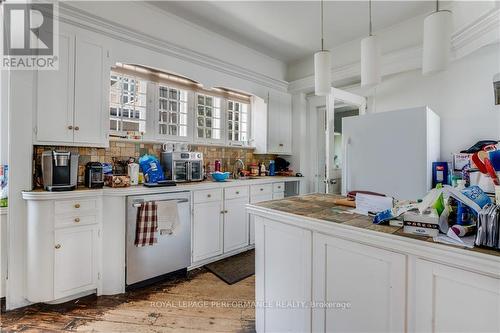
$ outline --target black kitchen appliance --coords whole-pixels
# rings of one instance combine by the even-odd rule
[[[85,176],[84,183],[86,187],[91,188],[102,188],[104,185],[104,177],[102,164],[98,162],[88,162],[85,167]]]
[[[73,190],[77,187],[78,164],[79,154],[63,151],[57,151],[44,151],[42,154],[42,159],[41,163],[42,167],[42,173],[44,189],[50,191],[68,191]]]

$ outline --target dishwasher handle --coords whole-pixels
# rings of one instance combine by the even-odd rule
[[[185,198],[181,199],[172,199],[154,200],[150,200],[153,201],[157,202],[164,201],[175,201],[178,203],[190,202],[189,201],[189,200]],[[137,208],[139,208],[144,201],[145,200],[135,200],[133,204],[132,203],[132,207]]]

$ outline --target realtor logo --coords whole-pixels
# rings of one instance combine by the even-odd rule
[[[58,25],[55,19],[55,6],[51,3],[2,3],[2,16],[3,20],[2,25],[2,57],[1,68],[4,69],[24,70],[57,69],[57,47]]]

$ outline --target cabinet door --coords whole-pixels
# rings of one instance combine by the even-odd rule
[[[320,234],[314,233],[313,240],[313,301],[326,306],[313,308],[313,332],[405,332],[406,283],[406,256],[404,255]]]
[[[281,104],[279,124],[280,124],[280,138],[278,144],[279,152],[282,154],[292,154],[292,113],[291,94],[283,94]]]
[[[107,127],[104,126],[104,114],[108,115],[106,106],[109,94],[109,88],[108,77],[105,81],[104,73],[105,51],[101,45],[79,36],[76,39],[75,81],[74,136],[75,143],[90,144],[104,144],[106,139]]]
[[[500,332],[500,279],[487,276],[423,260],[417,259],[416,263],[415,294],[415,302],[410,305],[410,315],[415,317],[416,332]]]
[[[270,221],[259,216],[255,216],[256,244],[256,301],[271,305],[256,308],[256,332],[311,332],[311,312],[309,306],[289,306],[291,301],[295,304],[309,304],[311,300],[311,247],[311,232],[307,230],[274,221]]]
[[[93,226],[86,226],[84,227],[78,227],[59,229],[55,231],[55,248],[54,271],[54,298],[57,299],[96,288],[96,280],[97,271],[96,267],[97,231],[97,227]]]
[[[224,253],[247,246],[249,241],[249,236],[248,215],[245,210],[245,207],[249,200],[248,197],[245,198],[226,200],[225,203],[224,230]]]
[[[214,257],[223,253],[223,210],[222,201],[217,201],[213,202],[210,202],[194,204],[193,225],[193,262],[194,262]]]
[[[274,192],[272,196],[272,200],[275,200],[284,199],[285,195],[284,192]]]
[[[255,203],[272,200],[274,198],[273,197],[272,193],[268,193],[268,194],[252,196],[250,198],[250,203]],[[250,215],[249,220],[249,244],[253,245],[255,242],[254,217]]]
[[[75,39],[74,35],[65,33],[59,33],[59,54],[58,56],[59,70],[41,70],[36,73],[36,138],[36,142],[42,142],[73,143],[73,137],[74,77],[74,46]]]
[[[276,153],[287,154],[291,153],[291,95],[286,93],[271,92],[269,96],[268,113],[268,149],[269,153]]]

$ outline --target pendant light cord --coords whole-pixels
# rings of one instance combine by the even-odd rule
[[[369,0],[369,36],[372,36],[372,2],[373,1]]]
[[[321,0],[321,51],[324,51],[324,20],[323,16],[324,10],[324,4],[323,0]]]
[[[436,0],[436,12],[440,11],[439,10],[439,0]]]

